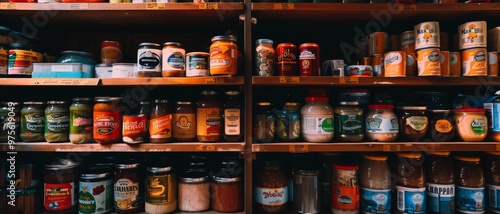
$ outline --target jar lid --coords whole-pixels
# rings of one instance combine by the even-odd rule
[[[32,44],[28,44],[16,42],[14,43],[12,43],[9,45],[10,49],[18,49],[25,50],[40,51],[41,47],[37,45]]]
[[[336,164],[332,164],[332,167],[336,169],[345,170],[357,170],[358,168],[358,166],[354,165],[346,165]]]
[[[302,104],[299,102],[286,102],[285,101],[284,106],[299,106]]]
[[[88,102],[92,99],[90,98],[76,97],[71,100],[73,101]]]
[[[183,175],[179,176],[179,180],[180,182],[189,183],[199,183],[204,182],[209,180],[209,177],[203,172],[193,171],[189,171],[191,172],[185,172]]]
[[[32,101],[27,101],[22,103],[25,105],[41,105],[46,104],[44,102]]]
[[[450,152],[448,151],[444,151],[440,152],[436,151],[434,152],[433,152],[428,153],[432,155],[443,156],[449,156],[450,154]]]
[[[65,101],[48,101],[47,104],[57,104],[62,105],[63,104],[67,104],[67,102]]]
[[[105,178],[109,178],[113,175],[108,171],[107,172],[105,167],[93,167],[84,171],[80,174],[80,178],[83,179],[98,179]]]
[[[153,173],[164,172],[168,172],[172,171],[173,168],[170,166],[163,166],[161,167],[147,167],[147,171]]]
[[[111,46],[112,47],[117,47],[119,48],[121,46],[119,42],[115,41],[102,41],[101,43],[101,47]]]
[[[307,102],[328,102],[329,98],[328,100],[328,97],[320,96],[316,97],[306,97],[305,100]]]
[[[396,156],[412,159],[417,159],[421,158],[421,154],[419,153],[407,153],[401,152],[396,154],[398,155]]]
[[[186,101],[177,101],[176,104],[181,105],[192,105],[193,103],[194,102]]]
[[[299,48],[310,47],[318,47],[320,46],[316,43],[304,43],[300,45]]]
[[[122,100],[122,97],[95,97],[95,102],[105,102],[118,101]]]
[[[233,177],[229,178],[218,176],[214,176],[216,175],[212,176],[212,179],[217,182],[224,183],[231,183],[240,181],[242,179],[239,177]]]
[[[85,57],[92,58],[93,56],[93,54],[88,52],[79,51],[67,50],[68,51],[63,51],[62,50],[61,55],[75,55]]]
[[[483,108],[461,108],[457,109],[454,109],[453,112],[485,112],[485,109]]]
[[[217,95],[217,92],[213,90],[205,90],[200,93],[203,95]]]
[[[255,44],[257,45],[260,44],[271,44],[271,45],[275,43],[271,40],[269,39],[257,39]]]
[[[474,157],[458,156],[454,156],[454,159],[466,162],[479,162],[480,160],[480,158],[478,157]]]
[[[393,109],[394,107],[394,105],[390,104],[372,104],[368,105],[368,108],[371,109]]]
[[[120,163],[115,163],[115,167],[118,169],[127,169],[138,168],[140,164],[140,162],[139,164],[136,160],[130,159],[132,160],[127,160],[123,161]]]
[[[225,92],[225,95],[232,96],[240,95],[239,94],[239,92],[237,91],[229,91]]]
[[[168,100],[165,100],[158,99],[154,100],[155,105],[156,104],[163,103],[168,103]]]
[[[340,105],[344,105],[355,106],[359,105],[359,102],[355,101],[344,101],[340,102]]]
[[[221,36],[216,36],[212,37],[211,41],[213,42],[216,41],[229,41],[236,42],[236,37],[231,35],[219,35]]]
[[[370,160],[379,161],[387,161],[387,156],[383,155],[363,155],[363,158]]]
[[[210,54],[206,52],[190,52],[185,55],[187,56],[194,56],[198,55],[203,56],[209,56]]]
[[[294,172],[294,174],[301,175],[312,176],[316,176],[320,174],[320,171],[319,170],[309,169],[295,169]],[[357,170],[357,167],[356,168]]]
[[[256,105],[259,106],[271,106],[271,102],[257,102]]]
[[[45,169],[50,170],[58,170],[71,169],[77,167],[79,164],[72,161],[68,159],[64,159],[58,158],[56,160],[49,164],[47,164],[45,165]]]
[[[449,113],[450,111],[451,110],[443,109],[436,109],[434,110],[429,110],[433,113]]]
[[[162,45],[165,47],[166,46],[174,46],[180,47],[184,46],[180,43],[176,42],[166,42]]]
[[[427,107],[425,106],[400,106],[399,108],[403,110],[413,110],[418,111],[425,110],[423,111],[427,110]]]
[[[139,47],[148,46],[152,48],[159,49],[161,48],[161,45],[157,43],[152,43],[144,42],[146,43],[141,43],[140,42]]]

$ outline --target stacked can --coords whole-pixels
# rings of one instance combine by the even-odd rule
[[[374,76],[397,77],[402,77],[406,76],[406,53],[400,50],[399,35],[390,35],[390,50],[388,53],[387,38],[387,33],[383,33],[384,39],[386,43],[383,51],[380,49],[375,49],[373,53],[373,64],[375,68],[375,72],[380,74]],[[376,42],[381,39],[380,32],[372,33],[369,38],[370,44],[372,44],[371,41]],[[372,53],[372,49],[370,47],[370,53]],[[380,72],[378,66],[378,65],[380,65]],[[372,40],[373,37],[376,40]]]
[[[417,64],[418,76],[441,76],[440,44],[440,39],[439,22],[424,22],[419,24],[414,27],[415,41],[415,47],[417,55]]]
[[[415,35],[414,31],[405,31],[401,33],[400,38],[400,46],[402,51],[406,53],[406,75],[409,76],[415,76],[416,74],[416,63],[415,42]]]
[[[461,52],[462,70],[462,76],[484,76],[488,75],[488,57],[486,48],[487,42],[487,25],[485,21],[476,21],[472,22],[467,22],[463,24],[458,27],[458,42],[459,48]],[[497,71],[493,73],[497,73]]]

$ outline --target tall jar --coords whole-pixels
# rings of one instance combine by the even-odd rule
[[[93,111],[93,137],[95,141],[101,144],[109,144],[118,142],[122,139],[121,135],[122,125],[122,108],[121,104],[122,98],[120,97],[96,97],[94,106]]]
[[[220,140],[222,136],[222,108],[221,103],[218,98],[218,92],[211,90],[206,90],[201,92],[201,96],[198,101],[197,106],[197,137],[200,142],[215,142]]]
[[[488,204],[488,209],[489,209],[496,213],[500,212],[500,152],[487,152],[482,162],[484,167],[484,171],[486,182],[488,192],[487,193],[489,197]]]
[[[485,179],[483,170],[480,164],[480,158],[478,157],[454,156],[455,161],[456,189],[456,207],[457,213],[484,213],[486,209],[485,208]]]
[[[364,125],[363,110],[359,106],[359,102],[353,101],[355,102],[340,102],[340,106],[336,107],[334,112],[336,125],[335,126],[335,135],[337,140],[343,142],[341,141],[353,142],[362,141],[364,137]]]
[[[273,141],[275,133],[275,123],[276,119],[275,115],[272,111],[272,107],[271,102],[257,102],[255,108],[253,115],[253,137],[256,142],[268,143]]]
[[[196,108],[193,102],[187,101],[179,101],[175,103],[173,113],[173,130],[172,134],[175,141],[193,141],[197,138],[196,129],[197,131],[196,116]]]
[[[334,111],[332,107],[328,104],[328,97],[305,97],[306,104],[301,108],[301,114],[302,118],[301,125],[301,132],[304,139],[308,142],[331,142],[334,136]]]
[[[288,180],[286,175],[279,161],[265,161],[265,163],[256,171],[256,175],[253,180],[254,180],[254,201],[256,209],[259,213],[268,214],[277,214],[282,213],[287,210],[288,202]]]
[[[44,128],[45,124],[44,119],[44,107],[43,109],[44,102],[35,102],[30,101],[24,102],[24,106],[21,111],[21,119],[20,138],[25,142],[29,142],[44,141]]]
[[[154,104],[152,109],[150,113],[149,122],[149,138],[151,143],[164,143],[172,141],[172,113],[168,104],[168,100],[154,100]]]
[[[455,181],[455,175],[454,175],[452,158],[449,156],[451,152],[431,152],[427,159],[425,161],[426,178],[427,196],[427,212],[431,214],[448,214],[455,213]]]
[[[203,172],[186,172],[179,177],[178,190],[178,196],[179,210],[189,212],[201,212],[210,209],[210,184],[208,176]]]
[[[44,178],[44,207],[47,212],[66,213],[71,214],[77,212],[77,204],[78,170],[78,164],[66,159],[57,159],[49,164],[45,165]]]
[[[236,75],[238,71],[238,48],[236,42],[236,37],[229,35],[223,35],[221,36],[216,36],[212,38],[212,43],[210,47],[210,61],[209,65],[210,69],[210,75]]]
[[[456,109],[452,112],[454,112],[454,121],[456,125],[457,129],[458,136],[464,141],[469,142],[481,141],[485,139],[488,133],[487,120],[485,113],[485,109],[481,108],[464,108],[462,109]]]
[[[177,208],[177,179],[172,166],[162,165],[164,166],[151,166],[147,167],[146,184],[145,211],[146,213],[157,214],[169,213],[174,212]]]
[[[396,189],[393,202],[394,208],[396,214],[402,214],[411,212],[415,214],[424,214],[426,211],[426,199],[425,176],[424,168],[420,153],[397,153],[396,161],[394,161],[393,175],[394,177]]]
[[[258,39],[255,44],[256,48],[255,63],[256,71],[256,75],[261,76],[274,76],[274,68],[276,61],[276,56],[275,51],[273,45],[274,44],[272,40],[268,39]]]
[[[92,138],[92,128],[93,110],[91,104],[91,98],[73,98],[72,103],[69,109],[69,139],[72,143],[77,144],[90,142]]]
[[[244,206],[244,186],[243,182],[240,177],[234,177],[220,176],[216,175],[212,177],[211,190],[212,197],[211,204],[211,208],[215,211],[219,212],[228,213],[237,212],[243,210]]]
[[[0,126],[3,127],[0,131],[0,142],[5,142],[12,141],[16,142],[21,141],[19,136],[20,132],[21,116],[21,107],[19,102],[0,102]]]
[[[47,106],[45,110],[45,126],[44,137],[47,142],[65,142],[69,141],[69,110],[67,106],[67,101],[48,101]]]
[[[398,118],[396,116],[393,111],[395,105],[387,104],[372,104],[368,106],[369,110],[366,116],[366,132],[365,132],[367,140],[372,141],[388,142],[395,141],[398,136],[399,128]]]
[[[332,172],[331,201],[332,199],[331,209],[332,213],[347,214],[355,214],[359,213],[359,199],[358,174],[358,166],[354,165],[350,165],[332,164]]]
[[[241,141],[243,137],[243,113],[241,105],[239,99],[239,91],[226,91],[225,94],[226,99],[223,105],[223,110],[222,114],[223,122],[223,130],[222,135],[225,141],[232,142]]]
[[[360,201],[360,208],[362,213],[370,213],[391,214],[391,174],[387,160],[387,155],[367,154],[363,156],[359,170]]]
[[[456,130],[456,128],[453,121],[449,110],[431,110],[431,119],[430,128],[429,126],[430,131],[431,139],[436,142],[446,142],[450,141],[454,138]]]
[[[115,164],[114,187],[114,197],[115,211],[119,214],[131,214],[136,213],[142,209],[144,204],[143,197],[144,192],[143,187],[144,178],[145,177],[141,176],[140,163],[134,160],[124,160]]]

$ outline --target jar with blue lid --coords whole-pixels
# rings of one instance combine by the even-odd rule
[[[273,46],[274,42],[272,40],[268,39],[258,39],[255,44],[256,48],[256,57],[255,59],[256,75],[261,76],[273,76],[274,74],[274,66],[276,62],[276,56],[275,51]]]

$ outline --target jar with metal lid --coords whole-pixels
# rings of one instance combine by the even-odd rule
[[[196,120],[196,109],[194,103],[189,101],[179,101],[175,103],[173,112],[172,116],[173,124],[173,129],[172,136],[175,141],[193,141],[197,138],[197,134],[196,129],[197,131]]]
[[[332,213],[341,213],[350,214],[359,213],[359,188],[357,179],[358,173],[358,166],[354,165],[350,165],[332,164],[332,184],[331,189],[332,199],[331,209]]]
[[[223,117],[223,130],[222,135],[225,141],[232,142],[241,141],[243,137],[243,110],[240,103],[240,93],[237,91],[226,91],[225,94],[225,101],[223,104],[222,119]]]
[[[21,107],[20,102],[0,102],[0,126],[3,127],[0,131],[0,142],[16,142],[21,141],[20,137],[21,111]]]
[[[395,141],[398,135],[399,130],[399,126],[398,119],[393,111],[394,105],[388,104],[372,104],[368,106],[369,110],[365,118],[366,123],[365,127],[366,127],[365,135],[368,141],[373,141],[388,142]]]
[[[211,38],[212,43],[210,47],[210,61],[209,65],[210,69],[210,75],[236,75],[238,71],[238,48],[236,42],[236,37],[229,35],[222,35],[220,36],[215,36]]]
[[[120,61],[122,57],[121,45],[119,42],[115,41],[105,41],[101,42],[101,59],[103,64],[112,64]]]
[[[214,211],[226,213],[229,213],[241,211],[244,209],[244,185],[242,179],[239,177],[230,177],[214,175],[212,178],[211,187],[211,193],[212,197],[211,202],[211,207]]]
[[[178,189],[178,204],[179,210],[183,211],[192,212],[201,212],[210,209],[210,186],[209,177],[203,172],[187,172],[179,176]]]
[[[275,133],[275,122],[276,120],[275,115],[272,110],[271,102],[257,102],[255,108],[253,116],[253,137],[257,142],[268,143],[273,141]]]
[[[426,136],[428,128],[429,122],[428,118],[426,114],[427,106],[398,106],[398,111],[400,130],[400,136],[409,141],[420,141]]]
[[[336,122],[335,131],[335,136],[338,141],[344,141],[353,142],[362,141],[364,137],[364,125],[363,110],[359,106],[359,102],[355,101],[353,102],[340,102],[340,106],[336,107],[334,113],[335,117],[334,121]]]
[[[430,135],[433,141],[438,142],[446,142],[450,141],[454,138],[456,130],[456,128],[452,119],[450,112],[450,110],[431,110],[431,123],[429,128],[430,130]]]
[[[288,202],[288,180],[284,170],[283,169],[280,161],[265,161],[259,168],[256,172],[255,176],[253,180],[254,186],[254,201],[256,209],[259,213],[271,214],[275,214],[282,213],[287,210]]]
[[[186,76],[185,65],[185,58],[186,52],[181,43],[175,42],[167,42],[163,44],[162,55],[162,77],[181,77]]]
[[[65,142],[69,141],[69,110],[66,101],[48,101],[47,106],[45,110],[45,126],[44,137],[47,142]]]
[[[37,45],[32,44],[16,43],[11,43],[9,47],[8,58],[8,75],[12,75],[31,76],[33,71],[33,63],[38,63],[43,62],[43,55],[41,52],[41,47]]]
[[[69,139],[72,143],[77,144],[90,142],[92,139],[92,129],[93,125],[92,123],[93,115],[93,111],[90,98],[73,98],[73,101],[69,108]]]
[[[315,169],[301,169],[303,168],[294,170],[293,177],[293,205],[294,211],[301,213],[318,213],[321,211],[320,188],[318,184],[320,181],[320,171]]]
[[[273,41],[269,39],[258,39],[255,44],[256,48],[255,64],[256,70],[256,75],[261,76],[273,76],[274,74],[274,68],[276,61],[276,56],[275,51],[273,45]]]
[[[485,115],[485,108],[464,108],[462,109],[454,109],[453,112],[454,114],[453,119],[456,125],[458,135],[463,141],[470,142],[477,141],[481,141],[485,139],[488,133],[487,121],[487,117]]]
[[[101,144],[109,144],[118,142],[122,139],[121,135],[122,125],[122,107],[121,103],[122,99],[121,97],[95,97],[95,102],[93,110],[93,139],[97,142]]]
[[[215,142],[220,140],[222,136],[222,106],[219,100],[217,92],[212,90],[205,90],[201,92],[201,96],[197,103],[197,110],[196,114],[197,118],[197,137],[200,142]]]
[[[328,97],[305,97],[306,104],[301,108],[301,114],[302,118],[301,125],[301,129],[302,135],[305,140],[309,142],[331,142],[334,136],[334,111],[332,107],[328,104]]]
[[[283,141],[295,141],[299,140],[301,131],[300,111],[301,107],[301,103],[297,102],[285,102],[282,111],[275,111],[276,115],[275,130],[275,135],[278,140]]]
[[[43,141],[45,140],[44,135],[44,128],[45,124],[44,119],[45,119],[44,112],[44,107],[43,109],[44,102],[37,102],[30,101],[24,102],[24,106],[21,111],[21,120],[20,135],[21,139],[25,142]]]
[[[172,115],[168,101],[169,100],[154,100],[154,104],[150,114],[149,127],[149,138],[151,143],[164,143],[172,141]]]
[[[457,213],[485,213],[486,208],[485,207],[486,203],[485,180],[484,172],[482,167],[480,163],[481,158],[472,156],[471,157],[465,156],[454,156],[455,175],[456,177],[455,182],[456,180],[456,207]]]
[[[79,203],[78,212],[81,213],[92,213],[101,214],[106,213],[112,210],[114,206],[113,197],[113,174],[105,168],[94,167],[83,171],[79,177],[79,192],[78,199]]]
[[[160,44],[154,43],[140,43],[139,45],[137,61],[137,69],[138,77],[162,77],[162,62],[161,58],[162,54],[162,49]]]
[[[78,175],[78,164],[67,159],[57,159],[49,164],[45,165],[44,178],[44,207],[47,212],[68,213],[74,213],[77,211]]]
[[[146,184],[145,213],[169,213],[174,212],[177,208],[177,179],[172,167],[167,165],[158,166],[151,166],[147,167]]]
[[[114,201],[115,211],[119,214],[131,214],[136,213],[142,209],[143,203],[143,177],[141,176],[140,163],[134,160],[124,160],[115,164],[114,185]]]

